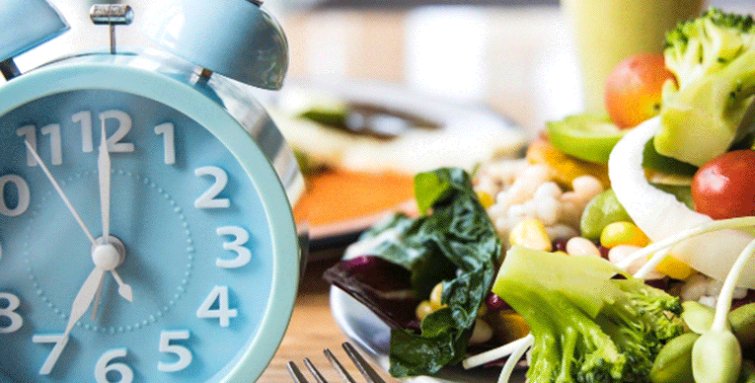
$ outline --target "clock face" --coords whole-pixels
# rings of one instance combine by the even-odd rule
[[[112,90],[78,90],[50,95],[20,106],[0,117],[0,345],[0,381],[25,382],[198,382],[223,380],[237,365],[259,334],[273,291],[275,242],[271,237],[271,212],[246,169],[217,137],[187,115],[152,99]],[[108,215],[101,194],[110,184]],[[101,144],[104,125],[107,145]]]

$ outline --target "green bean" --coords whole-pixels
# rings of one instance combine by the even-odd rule
[[[749,349],[755,347],[755,303],[750,303],[752,304],[745,305],[733,311],[729,315],[729,320],[733,330],[743,349]]]
[[[709,331],[712,327],[715,315],[714,309],[712,308],[693,301],[688,301],[683,303],[684,310],[682,314],[682,318],[691,331],[698,334],[702,334]]]
[[[743,361],[742,369],[738,383],[755,383],[755,364],[751,361]]]
[[[650,378],[653,383],[693,383],[692,358],[692,350],[695,342],[700,336],[694,333],[686,333],[669,341],[661,350],[655,360],[652,368],[650,372]]]
[[[611,223],[623,221],[628,222],[632,222],[631,218],[618,200],[613,190],[609,189],[595,197],[586,207],[581,218],[580,228],[582,236],[588,239],[595,240],[599,239],[603,229]]]

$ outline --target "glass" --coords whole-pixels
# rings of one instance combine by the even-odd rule
[[[648,52],[662,53],[666,31],[672,29],[678,22],[698,16],[706,2],[705,0],[561,0],[562,6],[570,20],[580,61],[584,96],[587,111],[599,112],[604,110],[604,83],[612,68],[624,59],[636,54]]]

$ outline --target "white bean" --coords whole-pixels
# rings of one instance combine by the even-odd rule
[[[549,197],[555,199],[560,198],[563,193],[559,186],[554,182],[546,182],[539,186],[533,195],[533,199],[540,199]]]
[[[549,226],[554,225],[558,222],[559,214],[560,216],[561,205],[554,198],[550,197],[546,197],[539,199],[535,200],[537,204],[537,217],[545,226]]]
[[[574,237],[569,240],[566,245],[566,251],[569,255],[574,256],[592,256],[601,257],[601,254],[597,247],[591,241],[581,237]]]
[[[493,331],[490,325],[483,320],[478,318],[475,322],[473,332],[469,341],[469,344],[473,345],[485,343],[491,339],[493,335]]]
[[[602,185],[598,179],[592,176],[580,176],[572,181],[572,186],[575,192],[579,195],[584,199],[590,200],[591,199],[604,191]]]
[[[569,226],[561,224],[557,224],[552,226],[548,226],[545,228],[548,235],[552,240],[558,240],[571,238],[579,235],[577,231],[573,228]]]

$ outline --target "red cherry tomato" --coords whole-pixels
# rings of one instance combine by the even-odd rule
[[[726,153],[712,160],[699,169],[693,179],[691,190],[694,203],[697,211],[716,219],[722,219],[755,215],[755,150],[740,150]]]

